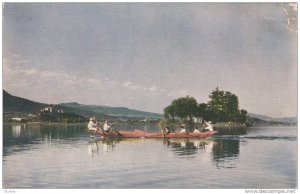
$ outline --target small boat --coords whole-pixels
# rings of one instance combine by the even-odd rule
[[[217,131],[209,131],[194,133],[169,133],[164,135],[164,134],[157,132],[147,132],[140,130],[136,129],[132,131],[124,131],[122,130],[118,131],[114,130],[111,132],[104,132],[100,130],[93,132],[96,134],[103,137],[112,137],[131,138],[205,138],[213,135],[219,132]]]

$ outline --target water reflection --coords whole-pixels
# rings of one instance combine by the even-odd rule
[[[213,160],[216,164],[217,168],[236,168],[236,166],[234,160],[238,157],[240,150],[240,140],[230,139],[218,139],[214,145],[212,150],[213,152]]]
[[[88,156],[92,157],[95,155],[93,154],[98,154],[99,152],[99,147],[97,141],[90,141],[88,144],[87,150],[88,154]]]
[[[16,138],[20,137],[21,131],[21,125],[17,125],[19,126],[12,126],[12,135],[15,139]]]
[[[99,154],[99,152],[101,149],[102,146],[102,151],[105,155],[106,154],[112,151],[113,151],[117,143],[119,143],[119,140],[115,139],[105,138],[103,139],[90,139],[87,150],[88,152],[88,156],[92,157],[96,154]]]
[[[46,147],[51,144],[52,140],[69,139],[81,137],[85,137],[86,129],[85,125],[66,125],[40,124],[36,124],[31,124],[27,125],[27,124],[22,125],[8,124],[3,124],[3,154],[4,156],[14,152],[15,151],[20,151],[29,149],[33,145],[39,143],[45,143]]]
[[[212,154],[211,160],[216,164],[217,168],[236,168],[235,160],[236,160],[239,154],[240,150],[240,141],[232,139],[178,139],[176,140],[163,140],[163,144],[170,148],[170,150],[178,156],[183,156],[196,157],[194,156],[210,153]]]
[[[102,139],[90,139],[87,147],[88,155],[92,157],[100,153],[107,154],[114,151],[118,143],[121,146],[129,141],[136,143],[146,143],[152,141],[161,141],[164,147],[165,146],[172,152],[181,159],[191,158],[200,156],[201,157],[207,157],[209,153],[210,160],[216,164],[217,168],[236,168],[235,160],[238,156],[240,151],[240,144],[239,140],[231,139],[217,139],[213,138],[205,139],[113,139],[106,138]]]
[[[198,150],[202,150],[206,152],[210,153],[213,145],[216,142],[212,139],[165,139],[164,141],[163,139],[163,144],[170,148],[176,155],[181,156],[192,156],[197,154],[198,152]]]
[[[240,148],[240,140],[237,135],[232,136],[232,134],[247,134],[244,129],[235,129],[225,130],[219,129],[221,134],[212,138],[204,139],[157,139],[154,141],[159,141],[177,156],[180,158],[187,158],[183,156],[195,157],[205,153],[211,154],[211,160],[216,164],[218,168],[231,168],[235,167],[234,160],[238,157]],[[4,134],[3,132],[4,140],[4,156],[16,150],[9,149],[7,148],[16,146],[17,144],[20,151],[31,145],[29,144],[44,143],[47,149],[53,141],[60,142],[64,140],[72,141],[72,139],[88,139],[90,137],[86,131],[86,125],[42,125],[38,124],[27,127],[24,125],[16,125],[4,126]],[[106,154],[114,150],[116,145],[119,143],[123,143],[127,141],[126,139],[119,140],[113,139],[89,139],[88,148],[88,155],[93,157],[95,154],[99,154],[100,151]],[[147,140],[129,140],[136,142],[147,142]],[[148,126],[144,126],[144,130],[147,131],[151,130]],[[128,125],[129,128],[133,127]]]
[[[49,133],[44,133],[43,136],[43,140],[47,148],[50,144],[51,145],[52,140],[52,136],[51,132]]]
[[[227,128],[217,127],[216,130],[218,131],[218,135],[246,135],[247,133],[247,128],[245,127],[235,127]]]

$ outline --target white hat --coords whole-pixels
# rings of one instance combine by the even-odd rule
[[[210,121],[207,123],[211,124],[213,122]]]
[[[93,117],[92,117],[88,120],[92,121],[93,119]]]

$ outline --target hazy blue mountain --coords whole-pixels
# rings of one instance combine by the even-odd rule
[[[107,106],[89,105],[85,105],[74,102],[70,102],[72,103],[63,103],[59,104],[60,106],[65,107],[81,110],[92,111],[92,112],[101,113],[107,115],[118,117],[135,117],[146,118],[146,117],[154,119],[158,119],[163,117],[163,115],[161,114],[154,113],[137,110],[131,109],[124,107],[111,107]]]
[[[295,115],[295,117],[291,117],[275,118],[263,115],[252,113],[248,113],[248,115],[249,117],[258,119],[266,121],[274,121],[284,123],[297,123],[298,119]]]
[[[48,106],[52,106],[56,109],[63,109],[64,112],[73,113],[84,116],[85,117],[89,117],[93,116],[99,119],[111,119],[122,118],[126,119],[131,118],[150,118],[155,119],[162,118],[162,115],[154,113],[141,111],[137,110],[129,109],[125,107],[110,107],[106,106],[88,105],[79,104],[75,102],[69,103],[64,103],[53,105],[42,103],[36,102],[20,97],[14,96],[3,90],[3,113],[12,113],[16,112],[27,113],[35,113],[40,112],[41,109]]]

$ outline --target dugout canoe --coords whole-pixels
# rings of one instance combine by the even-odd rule
[[[145,132],[141,130],[136,129],[133,131],[122,131],[124,130],[109,132],[103,132],[99,130],[96,132],[94,133],[100,136],[107,137],[114,137],[133,138],[205,138],[213,135],[219,133],[216,131],[209,131],[194,133],[171,133],[163,135],[162,133],[156,132]]]

